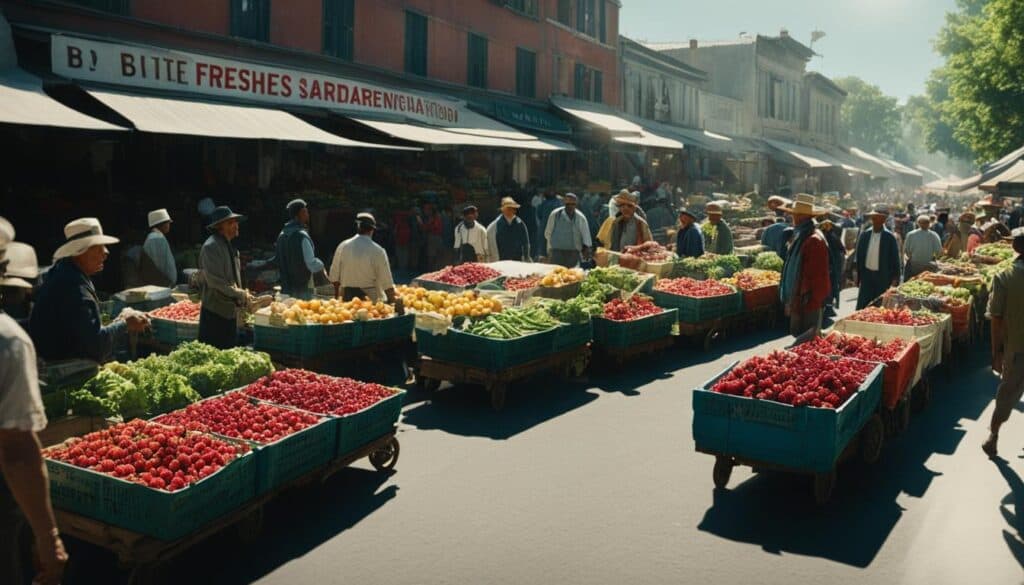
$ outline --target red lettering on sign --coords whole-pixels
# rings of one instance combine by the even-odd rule
[[[318,100],[322,98],[322,92],[319,80],[314,79],[311,83],[310,94],[310,99],[318,99]]]
[[[210,84],[212,87],[221,88],[222,86],[222,81],[224,73],[223,68],[217,65],[210,65],[210,73],[209,71]]]
[[[239,83],[238,88],[242,92],[249,91],[250,87],[250,77],[251,71],[247,69],[241,69],[238,73],[238,79]]]
[[[390,92],[383,93],[383,108],[390,110],[395,109],[394,94]]]
[[[292,79],[290,75],[283,75],[281,79],[282,90],[281,95],[286,98],[292,96],[292,87],[291,85]]]
[[[273,96],[278,96],[279,94],[277,87],[279,80],[280,74],[272,73],[267,75],[266,76],[266,94]],[[261,78],[262,80],[262,73]]]
[[[350,94],[350,90],[349,86],[345,84],[339,83],[338,86],[338,96],[337,101],[340,103],[347,103],[349,99]]]
[[[234,67],[226,67],[225,70],[225,88],[229,90],[236,90],[237,86],[236,82],[238,69]]]
[[[324,101],[334,101],[335,97],[335,87],[333,83],[324,82]]]
[[[361,96],[360,89],[362,88],[357,87],[353,87],[350,98],[349,103],[355,105],[363,105],[361,99],[360,94]]]
[[[308,95],[307,83],[307,79],[303,77],[299,79],[299,97],[304,100],[307,99]]]
[[[206,75],[208,69],[208,65],[200,62],[196,62],[195,67],[195,76],[197,85],[202,86],[203,84],[203,79]]]

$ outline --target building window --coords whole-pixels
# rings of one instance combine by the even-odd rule
[[[427,75],[427,18],[423,15],[406,10],[404,68],[405,72],[423,76]]]
[[[601,71],[594,70],[592,76],[593,80],[592,101],[600,103],[603,102],[603,75]]]
[[[604,44],[607,40],[607,23],[606,0],[597,0],[599,6],[597,23],[598,35],[598,40]]]
[[[538,16],[538,0],[505,0],[504,4],[512,9],[535,18]]]
[[[129,0],[69,0],[74,4],[97,10],[124,15],[129,15]]]
[[[532,51],[521,48],[516,48],[516,95],[522,97],[534,98],[536,94],[536,54]]]
[[[269,42],[270,0],[231,0],[231,15],[232,35],[264,42]]]
[[[557,13],[557,21],[566,26],[572,26],[572,0],[558,0]]]
[[[354,34],[354,0],[323,0],[323,19],[324,23],[323,38],[323,49],[324,53],[346,60],[352,60],[353,56]]]
[[[470,33],[468,36],[467,57],[467,84],[474,87],[487,88],[488,66],[488,42],[486,38],[475,34]]]
[[[574,89],[573,96],[577,99],[598,102],[602,102],[602,89],[603,77],[601,72],[589,68],[582,64],[576,64],[574,71]],[[653,100],[653,89],[651,95]]]
[[[597,25],[596,0],[577,0],[576,27],[577,31],[596,38]]]

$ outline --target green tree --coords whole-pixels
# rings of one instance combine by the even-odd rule
[[[894,151],[901,135],[901,117],[896,97],[885,95],[878,86],[870,84],[860,78],[851,76],[833,80],[848,94],[841,109],[842,121],[850,142],[854,146],[873,152],[883,151],[889,153]]]

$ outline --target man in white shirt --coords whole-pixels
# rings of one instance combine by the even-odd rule
[[[856,251],[857,279],[859,288],[857,310],[862,309],[886,292],[890,286],[898,286],[901,278],[901,267],[899,245],[895,235],[884,226],[888,215],[886,211],[879,209],[865,215],[872,223],[872,227],[860,235]]]
[[[476,221],[478,216],[478,208],[474,205],[468,205],[463,208],[463,221],[456,226],[454,237],[454,250],[460,263],[486,261],[489,254],[487,229]]]
[[[177,282],[177,270],[175,260],[166,236],[170,230],[172,221],[166,209],[158,209],[148,213],[147,219],[150,230],[145,240],[139,262],[139,277],[141,284],[168,287],[173,287]]]
[[[592,245],[589,224],[583,214],[577,211],[578,197],[572,193],[565,193],[564,198],[564,206],[553,211],[546,220],[545,237],[549,262],[570,268],[577,266],[588,253]]]
[[[396,298],[395,288],[387,254],[372,238],[376,225],[374,217],[366,212],[357,214],[357,234],[339,244],[335,253],[329,274],[330,280],[341,289],[344,301],[356,298],[367,298],[375,302],[379,301],[383,293],[389,303],[394,303]]]
[[[921,273],[936,267],[935,260],[942,252],[942,243],[939,235],[931,229],[931,218],[926,215],[922,215],[917,218],[918,228],[908,234],[904,243],[904,252],[907,258],[904,278],[909,279]]]

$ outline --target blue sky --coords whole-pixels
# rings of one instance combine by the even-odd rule
[[[922,93],[930,71],[943,61],[932,49],[931,41],[943,23],[945,13],[955,8],[955,0],[707,0],[699,2],[691,0],[623,0],[620,21],[620,33],[636,40],[659,41],[683,41],[693,38],[711,40],[733,39],[743,32],[776,35],[783,26],[798,40],[808,45],[811,31],[819,29],[827,35],[815,43],[814,50],[824,56],[815,58],[808,67],[832,77],[856,75],[881,87],[883,91],[904,101],[909,96]]]

